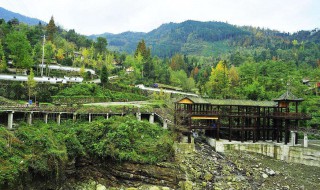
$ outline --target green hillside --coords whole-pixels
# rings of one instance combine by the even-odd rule
[[[147,46],[150,46],[153,54],[162,57],[170,57],[176,53],[191,54],[201,54],[208,55],[212,50],[219,49],[226,49],[227,44],[220,42],[226,40],[235,38],[236,37],[249,35],[249,32],[229,24],[221,22],[202,22],[189,20],[181,23],[170,23],[161,25],[160,27],[148,33],[141,33],[127,32],[119,34],[111,34],[107,33],[100,35],[94,35],[90,36],[91,40],[99,36],[106,37],[109,42],[110,48],[131,53],[135,50],[137,43],[142,39],[146,40]]]
[[[110,49],[130,53],[134,52],[137,44],[141,39],[145,40],[147,46],[151,48],[152,54],[161,57],[170,57],[177,53],[189,55],[210,56],[220,56],[236,50],[244,51],[243,50],[249,51],[258,48],[258,53],[261,51],[266,50],[270,51],[271,56],[274,56],[278,50],[287,50],[293,48],[292,41],[296,40],[300,42],[304,41],[306,49],[313,45],[309,43],[319,43],[320,33],[318,30],[308,31],[302,31],[292,34],[267,29],[244,26],[236,26],[221,22],[202,22],[189,20],[181,23],[172,23],[164,24],[148,33],[142,33],[128,32],[117,34],[113,34],[107,33],[99,35],[93,35],[88,38],[94,39],[99,36],[106,37],[108,40]]]

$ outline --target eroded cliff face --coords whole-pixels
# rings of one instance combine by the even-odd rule
[[[320,174],[317,167],[306,166],[301,164],[296,164],[288,163],[261,155],[246,152],[232,151],[224,155],[218,154],[207,144],[200,142],[194,144],[180,144],[175,146],[176,156],[174,160],[153,165],[123,162],[123,163],[110,160],[102,160],[90,158],[79,158],[70,162],[59,176],[42,176],[39,174],[27,174],[19,181],[14,189],[46,190],[44,189],[61,190],[105,190],[109,189],[138,190],[162,190],[179,189],[183,190],[224,189],[243,189],[247,190],[260,189],[264,190],[275,189],[320,189]]]
[[[255,189],[262,184],[263,177],[259,175],[254,177],[247,174],[246,171],[239,167],[234,163],[227,159],[223,156],[218,154],[209,146],[199,142],[195,144],[175,144],[176,155],[175,160],[152,165],[129,163],[115,163],[108,161],[95,161],[84,159],[78,160],[74,166],[73,173],[68,175],[74,178],[69,178],[61,188],[64,189],[97,189],[103,187],[110,189],[149,189],[220,189]]]
[[[93,180],[108,187],[137,187],[146,184],[153,185],[164,186],[172,188],[177,188],[180,181],[185,181],[186,177],[185,173],[181,170],[176,162],[166,162],[153,165],[146,164],[128,163],[117,163],[109,160],[103,161],[97,161],[93,162],[92,160],[85,159],[81,159],[76,162],[72,175],[70,172],[67,182],[63,187],[66,189],[72,189],[72,183],[84,181]]]

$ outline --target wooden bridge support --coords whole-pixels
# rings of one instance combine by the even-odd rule
[[[9,113],[8,111],[8,123],[7,127],[8,129],[12,129],[13,125],[13,117],[14,111],[10,111]]]

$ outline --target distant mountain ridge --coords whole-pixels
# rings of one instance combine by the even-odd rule
[[[108,41],[108,48],[111,50],[133,53],[137,46],[138,42],[144,39],[148,47],[150,47],[152,54],[161,57],[170,57],[175,54],[178,53],[189,55],[216,56],[220,56],[244,48],[249,50],[262,49],[273,51],[280,49],[292,48],[290,44],[291,40],[297,40],[300,42],[309,42],[319,43],[320,39],[320,32],[317,28],[311,31],[301,31],[291,34],[284,32],[256,27],[244,26],[237,26],[222,22],[209,21],[207,22],[189,20],[179,23],[171,23],[163,24],[159,27],[147,33],[139,32],[126,32],[118,34],[105,33],[98,35],[93,35],[89,36],[90,39],[94,39],[98,37],[106,37]]]
[[[292,34],[284,32],[256,27],[246,26],[237,26],[222,22],[210,21],[205,22],[190,20],[179,23],[169,23],[163,24],[157,28],[147,33],[141,32],[133,32],[129,31],[118,34],[107,33],[87,36],[81,36],[84,38],[95,39],[98,37],[106,37],[108,41],[108,50],[115,51],[126,52],[130,54],[134,52],[139,42],[144,39],[147,46],[151,48],[151,53],[162,58],[167,57],[171,57],[177,53],[188,55],[209,56],[217,57],[224,56],[229,56],[240,51],[250,54],[258,54],[263,53],[263,57],[267,57],[270,55],[282,54],[280,50],[286,50],[295,48],[292,42],[295,40],[303,46],[302,48],[314,46],[312,43],[320,44],[320,30],[316,29],[309,31],[302,30]],[[0,7],[0,19],[8,21],[14,18],[29,25],[35,25],[40,23],[47,24],[39,19],[32,18],[16,13],[7,10]]]
[[[163,24],[159,27],[147,33],[137,32],[127,32],[116,34],[105,33],[100,35],[92,35],[88,38],[94,39],[100,36],[108,38],[109,48],[113,50],[126,51],[124,52],[132,53],[141,39],[145,40],[148,46],[152,48],[152,53],[161,57],[169,57],[178,52],[187,53],[203,54],[201,51],[211,51],[210,43],[216,42],[228,39],[245,35],[249,35],[249,32],[227,23],[211,21],[207,22],[204,22],[189,20],[179,23],[172,23]]]
[[[29,25],[35,25],[39,24],[40,21],[42,24],[46,24],[47,23],[43,21],[35,18],[33,18],[16,13],[5,9],[1,7],[0,8],[0,19],[4,19],[7,23],[10,20],[15,18],[19,20],[19,22],[21,22],[25,23]]]

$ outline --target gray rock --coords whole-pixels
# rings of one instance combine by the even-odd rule
[[[268,169],[265,170],[268,175],[271,176],[273,176],[277,173],[271,169],[266,168]]]
[[[264,173],[262,173],[262,177],[265,179],[268,178],[268,175]]]
[[[286,186],[284,186],[283,185],[282,190],[289,190],[290,188],[288,185]]]

